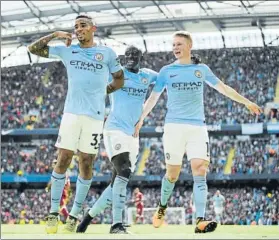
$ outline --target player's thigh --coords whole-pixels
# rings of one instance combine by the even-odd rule
[[[97,154],[98,152],[99,147],[103,134],[103,121],[99,120],[86,116],[82,116],[81,120],[82,132],[81,130],[80,138],[78,144],[78,150],[81,152],[89,154]]]
[[[68,150],[75,151],[77,150],[77,146],[81,130],[81,127],[79,123],[79,115],[77,115],[69,113],[64,113],[62,117],[61,123],[60,125],[58,137],[55,146],[62,149],[66,149]]]
[[[187,157],[188,160],[195,159],[205,160],[209,162],[210,160],[209,140],[208,134],[206,126],[191,126],[191,129],[189,129],[189,137],[187,141],[186,149]]]
[[[110,160],[115,156],[122,153],[127,152],[129,152],[132,169],[131,168],[132,172],[134,171],[138,153],[139,146],[139,142],[138,138],[135,138],[126,134],[121,131],[117,130],[104,130],[104,143],[106,150],[107,153]]]
[[[182,130],[183,125],[179,124],[167,123],[164,127],[163,141],[165,160],[166,164],[173,165],[181,165],[182,163],[183,156],[185,152],[185,148],[186,140],[185,136]]]

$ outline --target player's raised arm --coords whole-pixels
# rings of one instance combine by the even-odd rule
[[[224,95],[237,102],[240,103],[244,104],[250,111],[253,115],[254,114],[258,115],[262,113],[262,109],[256,104],[252,102],[248,99],[241,95],[235,90],[229,86],[224,83],[215,76],[210,69],[206,66],[206,72],[207,70],[206,77],[206,82],[211,86]]]
[[[48,43],[53,39],[57,38],[66,39],[66,46],[70,46],[71,44],[72,38],[72,34],[67,32],[59,31],[57,31],[53,33],[41,38],[28,46],[28,50],[33,54],[39,56],[47,58],[49,57],[49,48]]]
[[[112,73],[112,75],[113,79],[111,83],[107,85],[107,94],[109,94],[121,88],[124,84],[124,74],[122,69],[114,73]]]

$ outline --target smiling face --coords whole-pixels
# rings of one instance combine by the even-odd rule
[[[174,56],[178,59],[181,59],[189,56],[191,53],[192,44],[190,39],[187,39],[187,38],[183,36],[175,35],[173,38],[173,52]]]
[[[136,72],[138,71],[142,55],[142,52],[137,48],[133,46],[129,47],[128,47],[125,52],[125,62],[126,62],[125,66],[129,71]]]
[[[80,19],[76,19],[75,24],[75,33],[79,42],[82,44],[84,44],[92,40],[93,38],[93,34],[96,30],[96,26],[94,26],[91,20],[86,18],[78,18]]]

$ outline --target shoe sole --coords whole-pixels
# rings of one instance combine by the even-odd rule
[[[215,230],[217,227],[217,222],[210,222],[205,228],[204,230],[201,230],[196,227],[195,232],[196,233],[206,233],[215,231]]]

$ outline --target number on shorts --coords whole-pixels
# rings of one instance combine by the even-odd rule
[[[207,157],[211,156],[210,155],[209,148],[209,142],[206,142],[207,148]]]
[[[94,147],[96,149],[98,149],[100,145],[100,142],[103,138],[103,134],[96,134],[92,134],[93,138],[93,142],[90,143],[90,145]],[[100,139],[98,142],[98,136],[100,135]]]

